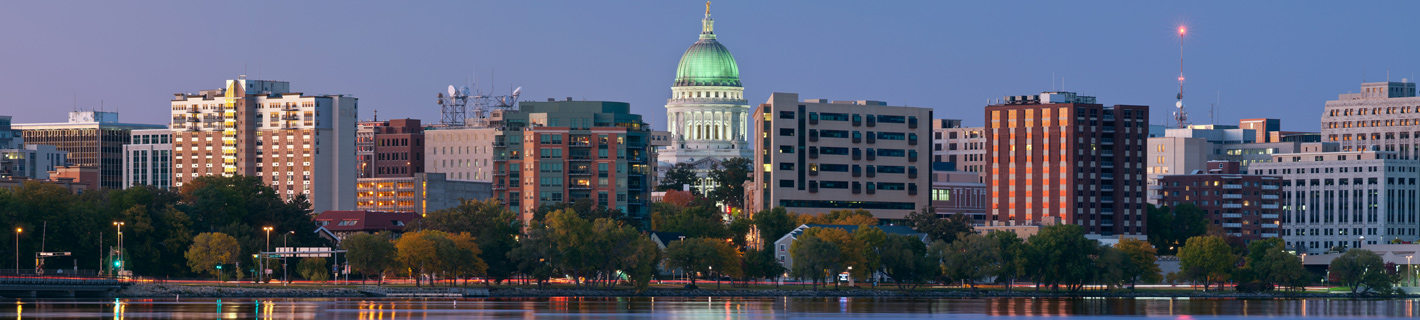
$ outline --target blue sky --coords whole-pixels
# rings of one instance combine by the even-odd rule
[[[1316,131],[1324,101],[1358,90],[1361,80],[1414,78],[1420,43],[1411,39],[1420,2],[1220,1],[1196,2],[1133,1],[1043,2],[989,1],[723,1],[712,4],[718,37],[735,54],[751,105],[763,103],[771,92],[799,92],[803,98],[884,100],[891,104],[935,108],[937,117],[966,119],[967,125],[980,125],[986,100],[1050,90],[1064,81],[1066,90],[1097,96],[1101,103],[1151,105],[1153,123],[1162,123],[1172,109],[1178,65],[1176,24],[1191,26],[1186,45],[1187,100],[1195,123],[1208,123],[1208,106],[1218,100],[1217,123],[1236,123],[1237,118],[1282,117],[1284,130]],[[629,102],[657,128],[664,128],[663,107],[681,52],[696,40],[703,11],[702,1],[642,1],[609,3],[592,1],[149,1],[135,2],[6,2],[0,14],[0,113],[14,116],[17,123],[62,121],[72,107],[118,110],[124,122],[164,123],[171,93],[212,89],[243,72],[253,78],[291,81],[294,90],[309,93],[346,93],[361,98],[362,119],[377,109],[382,119],[410,117],[438,121],[435,94],[475,76],[480,88],[504,93],[522,85],[524,101],[568,97]]]

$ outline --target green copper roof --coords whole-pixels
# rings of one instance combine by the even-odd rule
[[[741,86],[736,62],[728,49],[717,41],[713,31],[713,21],[707,13],[700,38],[697,42],[686,50],[681,59],[678,67],[674,86]]]

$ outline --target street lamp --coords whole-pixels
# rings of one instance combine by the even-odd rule
[[[289,284],[288,278],[287,277],[289,273],[287,269],[287,257],[284,253],[282,257],[283,263],[283,286]],[[287,237],[295,232],[293,231],[289,231],[287,234],[283,235],[283,247],[289,247],[289,243]]]
[[[274,229],[273,227],[267,226],[262,229],[266,232],[266,250],[264,251],[270,252],[270,234]],[[263,276],[265,271],[266,265],[266,258],[263,254],[260,261],[261,263],[260,270],[257,271],[258,277],[258,283],[262,278],[262,274]]]
[[[15,256],[16,254],[15,263],[15,271],[18,276],[19,272],[19,237],[23,230],[24,229],[16,227],[15,231],[16,239],[15,243],[16,247]]]
[[[119,242],[119,251],[117,259],[119,262],[117,265],[119,273],[126,269],[126,266],[122,263],[124,259],[123,234],[121,229],[125,224],[125,222],[119,221],[117,222],[113,222],[113,225],[116,226],[118,233],[117,237]]]
[[[1407,260],[1407,273],[1409,273],[1412,277],[1412,287],[1415,286],[1415,276],[1413,273],[1413,265],[1411,264],[1411,260],[1413,256],[1414,255],[1408,255],[1406,256]]]
[[[851,273],[853,269],[852,265],[847,267],[848,273],[848,278],[850,282],[850,287],[856,286],[855,285],[855,280]]]

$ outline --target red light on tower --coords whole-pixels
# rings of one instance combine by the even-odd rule
[[[1187,30],[1186,26],[1179,26],[1178,29],[1178,34],[1182,36],[1182,35],[1186,35],[1187,31]]]

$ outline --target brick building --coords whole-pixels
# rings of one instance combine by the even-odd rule
[[[1209,223],[1221,227],[1228,235],[1240,237],[1245,241],[1279,237],[1281,210],[1279,206],[1281,177],[1270,175],[1255,175],[1242,171],[1240,163],[1228,161],[1210,161],[1206,163],[1207,171],[1193,174],[1165,175],[1160,177],[1158,186],[1150,186],[1152,195],[1161,205],[1174,206],[1187,203],[1192,204],[1203,211]]]

